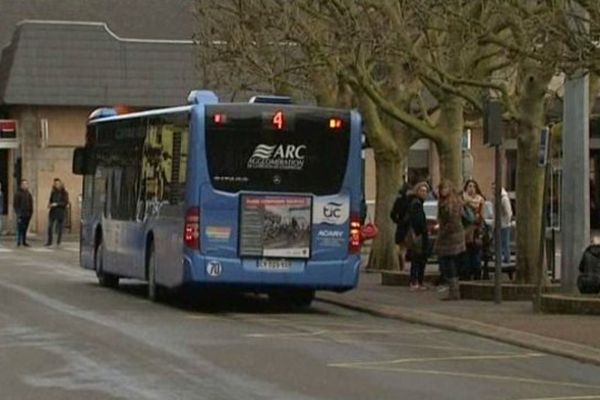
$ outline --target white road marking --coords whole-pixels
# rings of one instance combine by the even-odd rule
[[[429,362],[446,361],[465,361],[488,360],[518,359],[525,358],[543,357],[547,355],[540,353],[524,353],[520,354],[507,354],[501,355],[497,354],[452,356],[446,357],[416,358],[408,358],[385,361],[363,362],[342,363],[334,364],[329,364],[330,367],[339,367],[368,366],[389,365],[393,365],[409,363]]]
[[[580,396],[560,397],[550,397],[538,398],[518,399],[521,400],[596,400],[600,399],[600,395],[588,395],[584,396]]]
[[[244,335],[245,337],[260,338],[269,338],[296,337],[317,336],[327,334],[349,334],[372,333],[390,333],[393,331],[380,329],[376,330],[374,329],[352,330],[332,330],[322,329],[317,331],[307,332],[281,333],[260,333],[248,334]]]
[[[42,248],[30,248],[29,251],[31,251],[41,253],[50,253],[55,251],[54,249]]]
[[[422,369],[400,368],[377,366],[348,365],[346,366],[340,366],[340,368],[349,368],[363,370],[390,372],[399,372],[411,374],[419,374],[456,377],[465,378],[471,378],[479,380],[485,379],[486,380],[507,381],[515,383],[532,384],[581,388],[596,389],[600,389],[600,385],[593,385],[570,382],[546,380],[530,378],[526,378],[515,376],[510,376],[487,374],[468,373],[460,372],[433,370]]]

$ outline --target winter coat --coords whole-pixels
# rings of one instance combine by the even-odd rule
[[[27,190],[19,189],[16,193],[14,197],[13,206],[17,217],[24,217],[28,218],[32,216],[33,212],[33,199],[31,193]]]
[[[485,200],[481,195],[477,194],[470,196],[467,192],[463,192],[463,199],[465,203],[465,207],[469,207],[472,209],[475,216],[475,222],[472,224],[464,228],[465,232],[465,240],[467,244],[472,244],[476,242],[480,242],[483,225],[484,221],[483,216],[483,208]]]
[[[68,192],[64,189],[57,189],[53,188],[50,195],[49,204],[56,203],[56,206],[50,209],[50,216],[60,217],[64,216],[65,208],[69,203],[69,199]]]
[[[420,253],[427,257],[429,249],[429,240],[426,215],[424,211],[423,202],[420,198],[414,197],[411,201],[409,211],[409,224],[415,235],[422,238],[422,249]]]
[[[395,240],[395,244],[401,244],[406,240],[406,236],[410,227],[409,221],[410,209],[410,203],[413,199],[413,195],[409,188],[409,184],[405,184],[399,192],[389,216],[396,225]],[[406,213],[403,215],[403,210]]]
[[[446,199],[440,201],[438,209],[438,215],[439,229],[434,248],[435,253],[440,257],[447,256],[453,256],[458,255],[466,251],[465,240],[465,233],[462,222],[463,208],[463,203],[458,199],[454,202],[450,202]]]

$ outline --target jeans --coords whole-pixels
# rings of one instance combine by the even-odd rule
[[[413,285],[417,284],[421,286],[423,285],[426,265],[426,256],[420,256],[415,258],[411,260],[410,275],[410,284]]]
[[[510,226],[506,228],[501,228],[501,243],[502,257],[502,261],[505,263],[509,263],[511,255],[510,250],[511,230]]]
[[[25,245],[27,244],[27,240],[26,236],[31,217],[32,216],[21,216],[17,218],[17,245],[21,245],[21,244]]]
[[[457,278],[457,272],[461,262],[461,255],[454,255],[450,256],[439,256],[439,264],[442,282],[448,282],[453,279]]]
[[[56,225],[57,237],[57,244],[61,243],[62,234],[64,222],[64,213],[57,213],[55,214],[51,213],[49,219],[48,233],[47,244],[51,245],[53,241],[53,235],[54,225]]]
[[[472,279],[477,280],[481,279],[481,258],[482,251],[480,247],[470,247],[468,246],[466,251],[463,256],[463,259],[460,277],[463,280],[468,280]]]

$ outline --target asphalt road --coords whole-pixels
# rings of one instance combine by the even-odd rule
[[[254,296],[217,296],[189,305],[178,303],[154,304],[144,299],[144,285],[137,282],[125,282],[118,291],[98,287],[92,273],[77,267],[76,244],[65,244],[62,249],[16,249],[10,245],[0,248],[0,399],[87,399],[211,399],[479,399],[550,399],[557,400],[600,399],[600,368],[484,339],[403,322],[381,319],[318,303],[309,312],[291,312],[276,309],[264,299]]]

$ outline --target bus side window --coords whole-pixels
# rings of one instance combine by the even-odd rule
[[[150,121],[144,147],[141,189],[145,192],[145,200],[160,206],[165,204],[172,205],[182,205],[185,198],[184,187],[185,189],[188,143],[188,129],[177,121],[173,121],[165,118]]]

